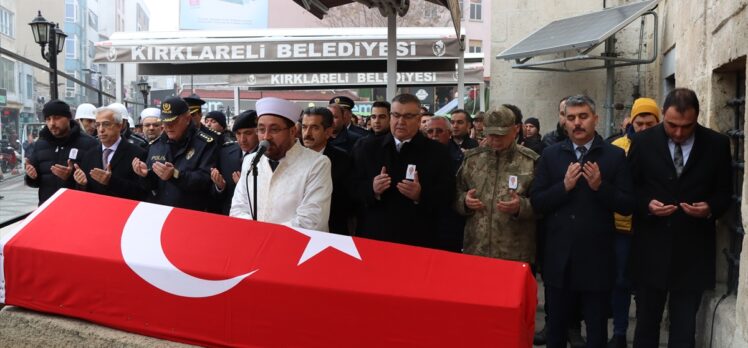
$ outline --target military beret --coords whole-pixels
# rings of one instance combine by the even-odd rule
[[[233,125],[232,132],[236,132],[240,129],[247,128],[257,128],[257,112],[254,110],[246,110],[239,115],[235,120]]]

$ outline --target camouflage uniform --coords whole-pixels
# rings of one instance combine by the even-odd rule
[[[535,220],[529,197],[529,189],[534,177],[535,162],[539,156],[533,151],[515,143],[508,148],[500,152],[488,147],[483,146],[466,151],[464,161],[457,174],[457,191],[456,210],[467,217],[464,233],[464,253],[495,258],[527,262],[535,262]],[[512,216],[498,210],[495,205],[501,200],[510,199],[509,178],[513,175],[517,177],[517,192],[520,197],[520,208],[517,216]],[[465,196],[470,189],[476,189],[476,196],[486,206],[478,212],[470,209],[465,205]],[[496,115],[503,109],[486,116],[486,129],[491,124],[497,128]]]

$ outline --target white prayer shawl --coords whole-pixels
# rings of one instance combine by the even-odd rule
[[[268,222],[320,231],[329,231],[328,223],[333,185],[331,177],[331,162],[325,155],[303,147],[297,140],[273,172],[266,156],[262,156],[257,166],[258,174],[258,221]],[[249,198],[254,199],[252,194],[253,190],[252,178],[247,179],[249,166],[255,155],[254,153],[245,157],[242,166],[240,180],[236,186],[231,205],[230,216],[248,219],[252,219],[250,211]]]

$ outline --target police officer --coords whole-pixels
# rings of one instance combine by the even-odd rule
[[[141,185],[153,194],[151,201],[155,203],[196,210],[205,211],[212,201],[207,198],[211,184],[210,171],[215,165],[218,150],[214,135],[205,132],[194,127],[187,105],[183,100],[177,97],[169,97],[161,105],[161,117],[164,127],[164,131],[158,139],[150,145],[146,162],[134,159],[132,163],[133,170],[141,177]]]
[[[256,133],[257,123],[257,113],[253,110],[248,110],[241,113],[236,119],[232,130],[239,142],[235,141],[228,138],[224,138],[218,156],[216,167],[211,169],[211,177],[212,183],[211,190],[211,194],[216,202],[215,206],[208,211],[227,215],[230,213],[231,204],[235,188],[240,176],[241,167],[245,156],[255,151],[258,143],[258,138]],[[219,111],[213,111],[206,116],[207,120],[212,113]]]
[[[219,134],[219,144],[224,144],[230,142],[234,142],[234,138],[230,131],[227,128],[226,115],[220,111],[217,110],[208,112],[205,116],[205,126],[215,132]]]
[[[335,104],[340,106],[343,112],[343,116],[344,126],[346,130],[350,133],[352,133],[360,138],[366,137],[370,134],[366,130],[351,122],[353,117],[352,110],[355,105],[354,101],[350,98],[345,96],[336,96],[329,101],[329,104]]]
[[[534,216],[529,196],[529,189],[534,177],[534,166],[538,156],[535,152],[515,143],[515,139],[522,125],[515,125],[515,117],[510,109],[503,106],[486,115],[484,132],[488,146],[482,146],[466,151],[464,161],[457,175],[457,193],[456,210],[467,217],[464,233],[464,252],[469,254],[532,263],[535,257],[535,227]]]
[[[207,101],[202,100],[199,95],[193,93],[189,96],[183,99],[188,106],[190,115],[191,115],[193,124],[196,128],[201,128],[201,126],[204,126],[202,118],[203,116],[202,111],[202,107]]]

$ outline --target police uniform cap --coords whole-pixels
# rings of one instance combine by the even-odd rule
[[[329,104],[336,104],[340,106],[345,108],[352,109],[355,105],[354,101],[350,98],[345,96],[336,96],[330,100]]]
[[[257,128],[257,112],[254,110],[246,110],[239,115],[234,121],[232,132],[236,132],[240,129],[247,128]]]
[[[160,117],[163,122],[170,122],[175,120],[179,116],[187,112],[188,110],[188,106],[186,102],[180,98],[176,97],[170,97],[162,102],[160,112]]]
[[[484,116],[484,134],[505,135],[510,132],[511,128],[515,126],[515,115],[508,107],[501,106]]]
[[[257,101],[256,105],[258,118],[259,118],[265,115],[273,115],[283,117],[289,120],[295,124],[299,120],[302,110],[300,106],[290,101],[284,99],[272,97],[266,97]]]

